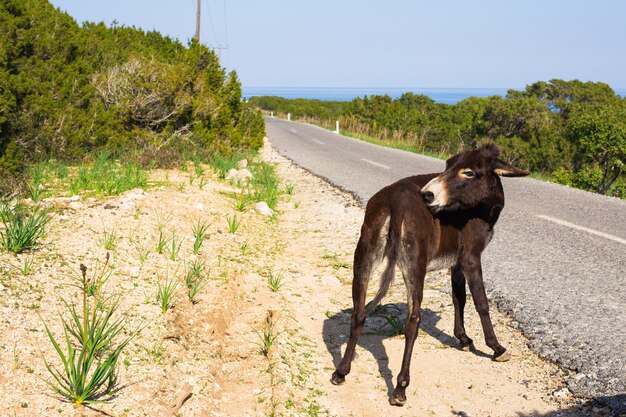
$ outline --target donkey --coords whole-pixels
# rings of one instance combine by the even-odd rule
[[[427,271],[451,267],[452,295],[455,312],[454,334],[463,350],[473,349],[473,342],[466,334],[464,326],[464,310],[466,299],[466,279],[480,318],[486,343],[494,351],[493,360],[502,362],[510,360],[510,353],[498,342],[492,326],[482,275],[481,254],[493,236],[495,225],[504,206],[504,192],[499,176],[518,177],[529,175],[528,171],[520,170],[499,159],[499,149],[492,143],[474,150],[464,151],[448,159],[444,173],[420,175],[405,178],[378,191],[367,203],[364,220],[354,257],[354,276],[352,285],[353,311],[351,319],[350,335],[344,355],[330,381],[336,386],[345,382],[345,376],[349,374],[357,340],[363,328],[365,320],[386,294],[394,277],[396,264],[400,268],[406,285],[408,314],[405,326],[405,345],[402,363],[396,386],[389,401],[393,405],[402,406],[406,401],[405,391],[410,382],[409,370],[413,347],[418,333],[425,275]],[[379,291],[366,307],[366,294],[371,274],[386,257],[387,263],[383,270]]]

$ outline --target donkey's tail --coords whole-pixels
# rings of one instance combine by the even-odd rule
[[[388,234],[387,247],[385,251],[388,262],[382,275],[378,292],[372,300],[366,306],[365,312],[367,317],[371,314],[385,296],[394,280],[395,274],[395,269],[397,258],[397,244],[399,236],[394,231],[391,225],[390,225]]]

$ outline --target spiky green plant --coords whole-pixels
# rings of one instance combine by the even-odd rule
[[[99,242],[103,247],[107,251],[113,251],[117,245],[118,235],[116,230],[104,230]]]
[[[201,246],[204,240],[207,236],[210,225],[209,223],[199,220],[192,225],[192,231],[194,236],[194,240],[193,253],[198,254]]]
[[[182,243],[182,240],[177,241],[175,236],[175,232],[173,230],[172,232],[172,236],[170,242],[170,247],[169,254],[170,260],[175,261],[178,257]]]
[[[174,294],[178,286],[179,282],[174,277],[170,278],[166,277],[162,280],[159,280],[157,284],[157,291],[156,302],[160,305],[162,313],[165,314],[168,310],[174,306]]]
[[[237,217],[235,214],[233,217],[227,217],[228,227],[229,233],[234,234],[235,234],[239,227],[241,222]]]
[[[118,300],[111,303],[100,301],[101,277],[97,286],[98,290],[94,296],[93,306],[89,308],[87,301],[87,268],[81,264],[82,280],[81,285],[83,299],[82,316],[73,304],[65,303],[70,316],[69,322],[62,318],[64,333],[65,345],[63,349],[44,321],[46,332],[63,366],[59,371],[44,358],[45,365],[53,380],[46,380],[47,384],[56,392],[67,400],[79,405],[97,402],[103,402],[102,398],[111,395],[117,381],[117,365],[119,357],[123,350],[136,334],[138,330],[116,345],[115,340],[125,326],[125,316],[114,321],[110,321],[119,306]],[[100,303],[102,310],[97,309]]]
[[[34,267],[34,261],[35,261],[33,256],[32,256],[25,259],[22,265],[21,271],[20,271],[23,276],[25,276],[29,275],[32,271]]]
[[[25,250],[33,248],[39,238],[43,237],[46,225],[50,219],[48,209],[37,206],[31,209],[21,205],[17,205],[13,207],[6,206],[0,216],[4,225],[4,231],[0,231],[0,243],[4,249],[16,253],[20,253]]]
[[[206,271],[205,267],[206,263],[197,259],[193,263],[187,264],[185,266],[184,282],[188,291],[188,298],[192,304],[197,304],[196,296],[200,290],[204,288],[209,283],[209,271]]]
[[[234,206],[235,210],[239,212],[243,212],[245,209],[250,203],[250,199],[251,199],[250,195],[243,188],[239,194],[234,193],[235,199]]]
[[[278,292],[278,291],[284,284],[284,277],[285,273],[286,272],[282,271],[275,272],[271,270],[269,270],[267,274],[267,281],[269,286],[273,293],[274,292]]]

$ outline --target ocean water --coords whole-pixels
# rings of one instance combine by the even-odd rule
[[[243,86],[243,97],[248,98],[254,96],[276,96],[290,99],[299,98],[338,101],[349,101],[359,97],[377,95],[388,95],[392,98],[399,98],[403,93],[411,92],[428,96],[436,102],[447,104],[454,104],[466,98],[473,97],[505,96],[510,88],[414,88],[410,87],[394,88],[325,87],[249,87]],[[616,93],[623,97],[626,97],[626,89],[615,89]],[[520,91],[524,88],[512,88]]]
[[[248,98],[254,96],[276,96],[290,99],[299,98],[339,101],[349,101],[359,97],[377,95],[388,95],[393,98],[398,98],[403,94],[409,92],[428,96],[438,103],[454,104],[468,97],[486,97],[495,95],[504,96],[508,90],[507,88],[413,88],[409,87],[403,88],[382,88],[334,87],[246,87],[242,87],[243,97]]]

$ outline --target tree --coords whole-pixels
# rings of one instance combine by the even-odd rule
[[[604,195],[625,171],[626,151],[626,105],[623,100],[620,104],[611,106],[610,105],[580,108],[568,125],[568,133],[571,139],[577,146],[577,152],[575,164],[575,172],[585,173],[593,177],[592,186],[594,191]],[[590,172],[584,168],[593,168]],[[592,176],[593,171],[598,172]]]

